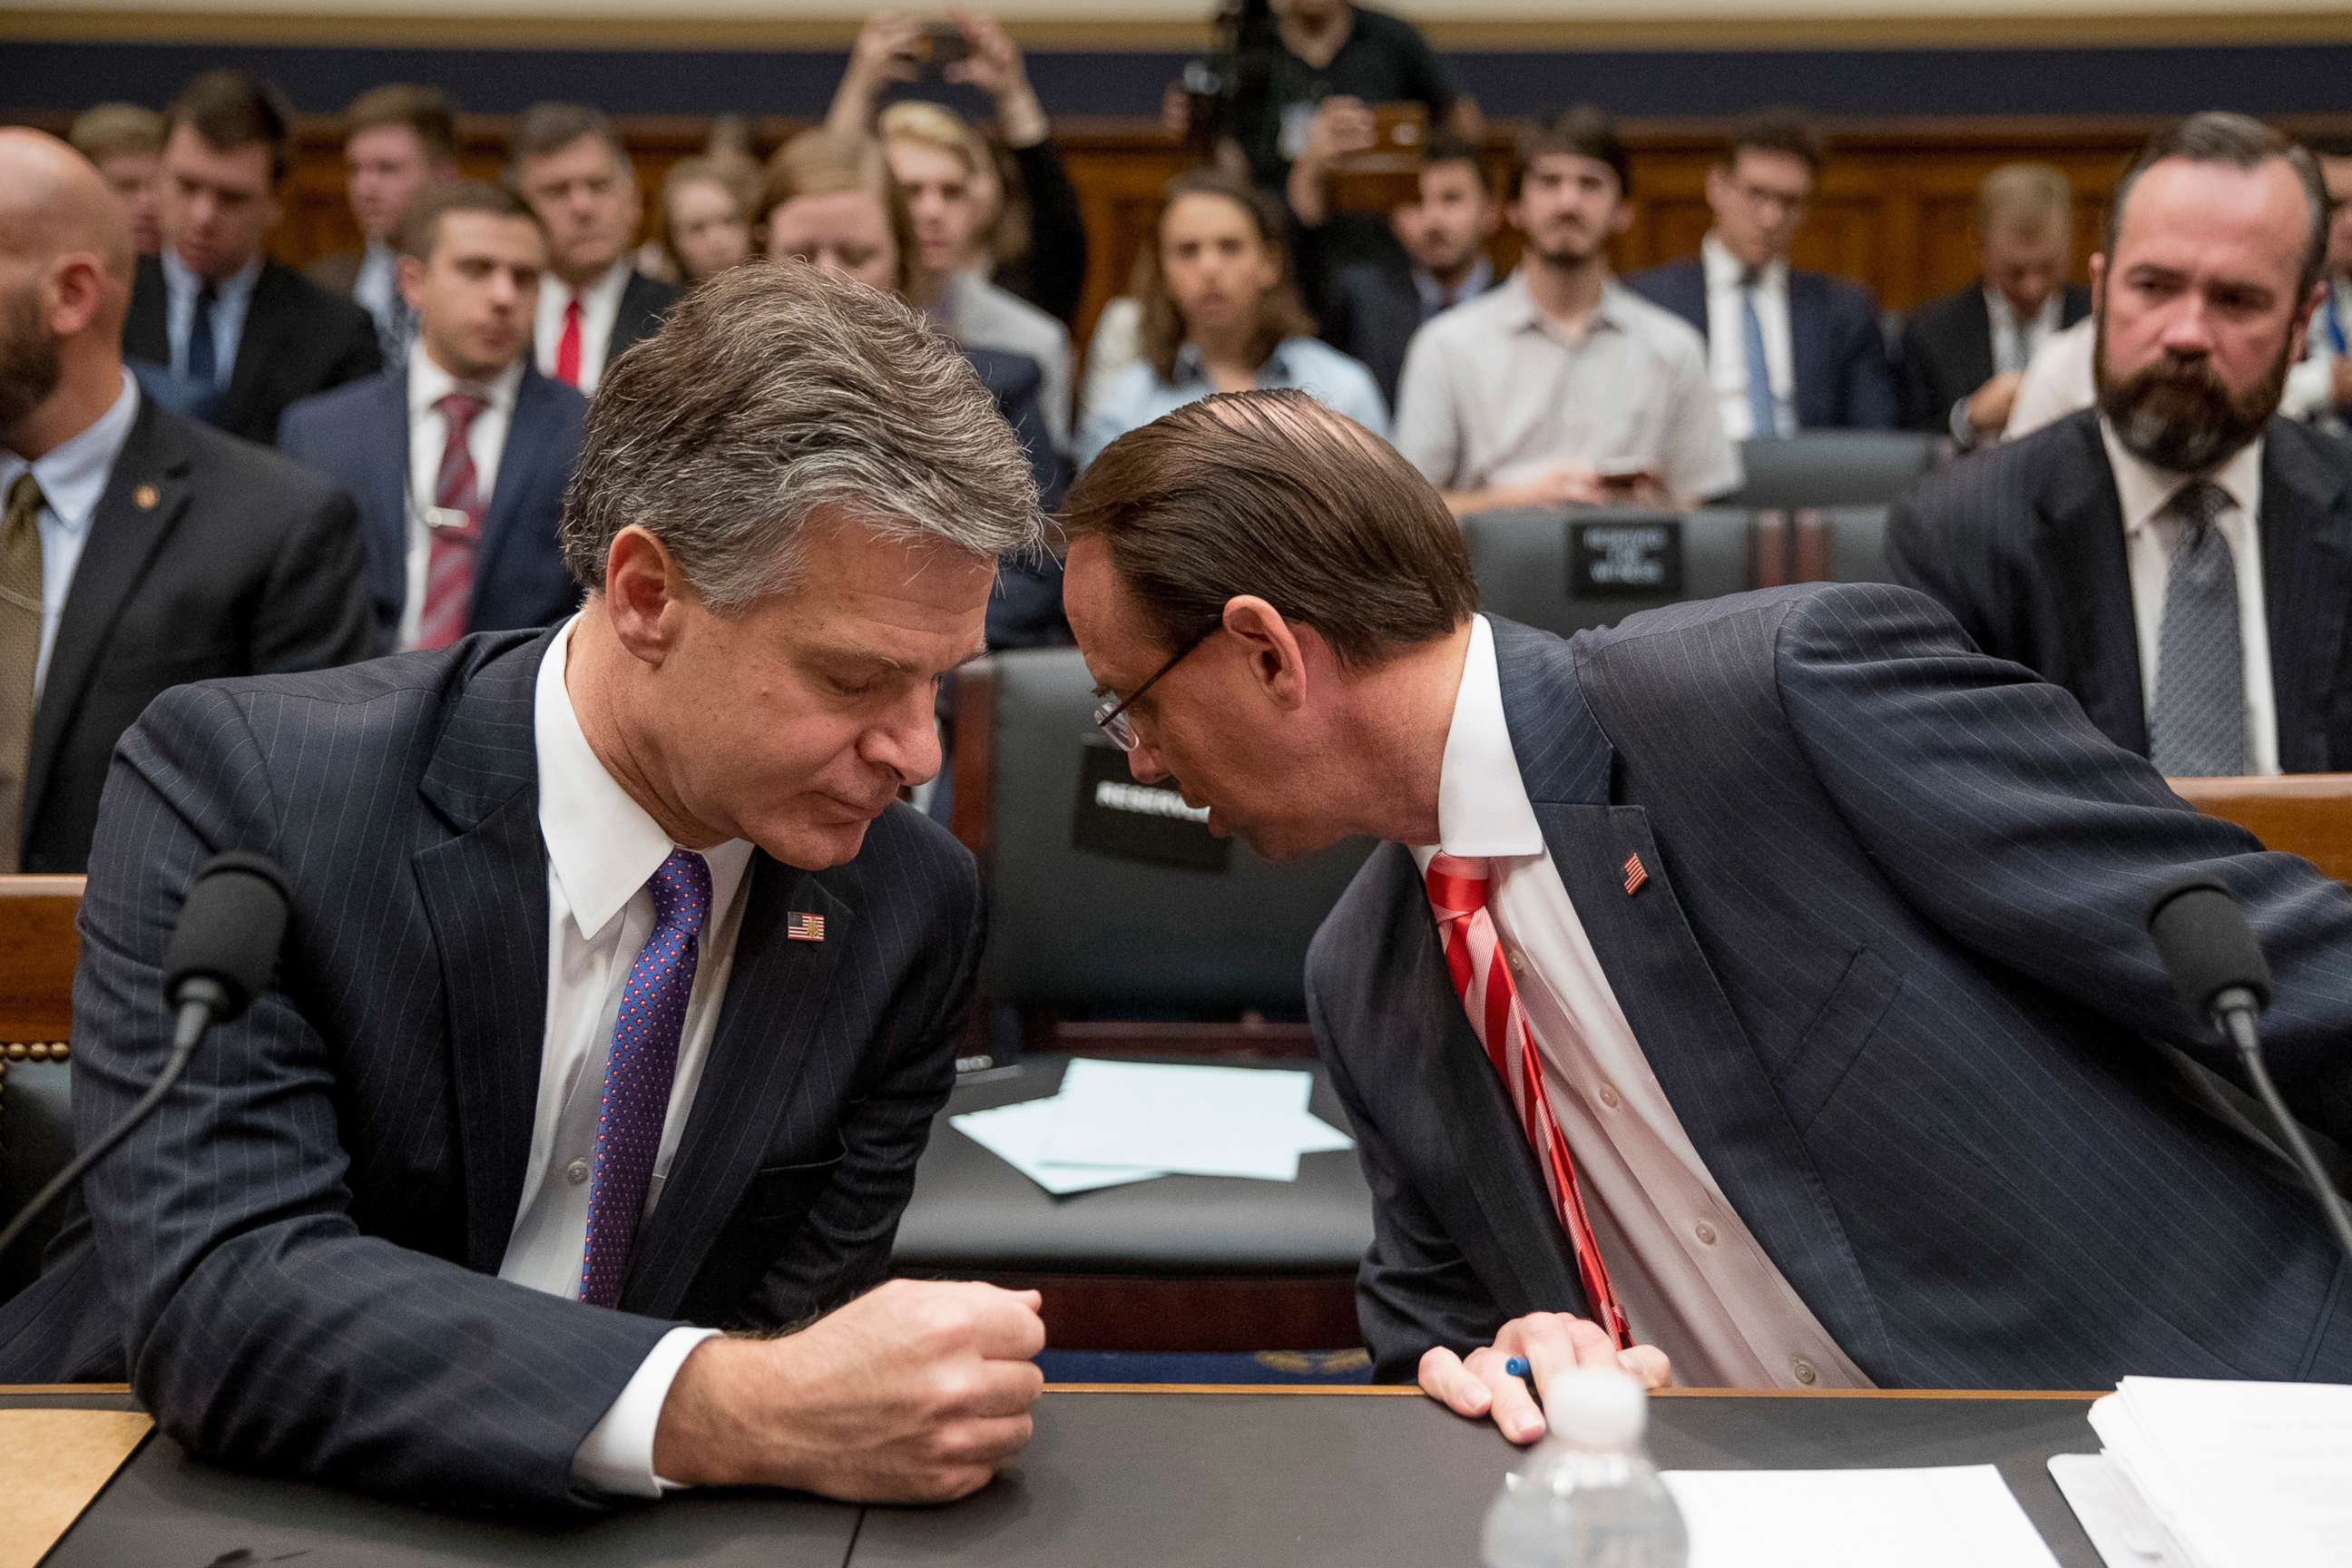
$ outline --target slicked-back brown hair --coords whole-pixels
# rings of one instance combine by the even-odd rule
[[[182,123],[192,127],[206,144],[222,153],[261,142],[268,149],[272,184],[282,184],[289,165],[293,112],[288,101],[274,85],[243,72],[223,69],[205,72],[191,79],[165,110],[163,131],[166,142]]]
[[[1749,151],[1785,154],[1802,162],[1817,180],[1827,159],[1827,144],[1802,110],[1789,105],[1759,110],[1737,122],[1727,141],[1721,162],[1725,168],[1735,168],[1740,153]]]
[[[2130,163],[2115,188],[2107,208],[2101,248],[2112,266],[2129,196],[2141,176],[2155,165],[2172,160],[2222,165],[2251,172],[2275,159],[2285,163],[2302,189],[2309,215],[2308,237],[2299,260],[2298,303],[2317,282],[2323,271],[2332,205],[2314,153],[2257,120],[2233,112],[2208,111],[2189,116],[2155,134]]]
[[[1246,594],[1263,597],[1286,617],[1315,629],[1348,667],[1374,667],[1403,648],[1447,635],[1477,609],[1477,595],[1459,526],[1434,489],[1393,447],[1300,391],[1276,390],[1219,395],[1198,400],[1118,438],[1089,465],[1068,496],[1066,531],[1072,540],[1098,537],[1160,647],[1173,648],[1216,624],[1230,598]]]
[[[458,155],[456,112],[449,98],[436,87],[408,83],[388,83],[368,89],[354,100],[346,112],[347,136],[389,126],[405,126],[416,135],[429,162],[456,163]]]
[[[429,186],[419,195],[397,237],[400,254],[429,262],[444,217],[454,213],[476,213],[528,221],[544,236],[544,225],[526,201],[508,187],[481,181],[459,180]]]
[[[625,176],[632,168],[628,150],[609,118],[600,110],[585,105],[542,101],[530,106],[514,128],[509,142],[509,174],[510,182],[520,179],[521,164],[528,160],[558,153],[585,137],[594,137],[611,152],[616,169]]]

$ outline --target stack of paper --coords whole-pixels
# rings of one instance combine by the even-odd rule
[[[2052,1461],[2052,1472],[2113,1568],[2352,1568],[2352,1386],[2131,1378],[2092,1406],[2090,1420],[2105,1447],[2098,1461]]]
[[[1302,1153],[1351,1149],[1352,1140],[1307,1110],[1313,1078],[1307,1072],[1079,1059],[1070,1062],[1056,1096],[950,1117],[950,1124],[1056,1195],[1182,1173],[1295,1181]]]
[[[1689,1537],[1688,1568],[2058,1568],[2055,1560],[1993,1466],[1817,1471],[1670,1471],[1662,1476],[1681,1510]]]

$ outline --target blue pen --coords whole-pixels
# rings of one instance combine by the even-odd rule
[[[1514,1356],[1507,1359],[1505,1370],[1507,1376],[1524,1378],[1529,1374],[1531,1369],[1528,1361],[1522,1357]]]

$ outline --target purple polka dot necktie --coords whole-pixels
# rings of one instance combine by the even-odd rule
[[[593,1152],[588,1218],[579,1299],[606,1308],[617,1304],[662,1135],[686,1013],[698,965],[698,937],[709,912],[713,890],[708,864],[699,854],[675,848],[646,885],[655,910],[655,927],[628,973],[604,1079]]]

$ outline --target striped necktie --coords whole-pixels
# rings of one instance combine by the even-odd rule
[[[2236,776],[2247,772],[2247,725],[2240,602],[2233,551],[2215,522],[2231,500],[2217,485],[2199,480],[2182,488],[2166,506],[2181,525],[2167,576],[2155,698],[2149,716],[2151,761],[2168,776]]]
[[[434,405],[444,419],[446,438],[436,480],[433,521],[429,533],[425,594],[415,646],[422,648],[442,648],[464,635],[468,626],[475,574],[480,549],[482,512],[477,470],[469,443],[470,427],[488,405],[482,396],[461,391],[446,394]]]

